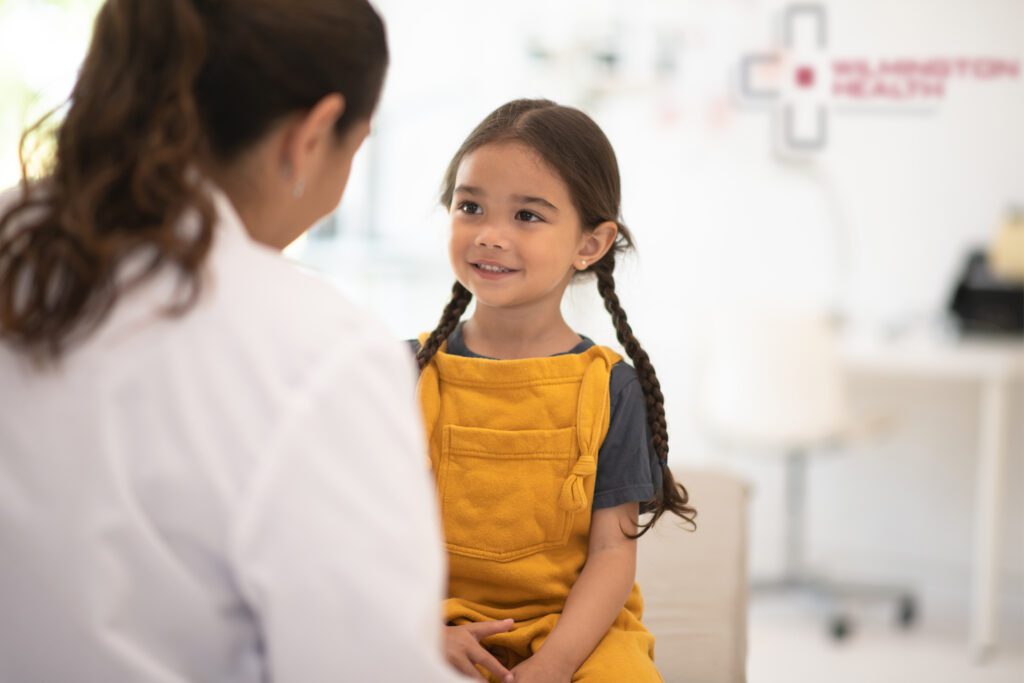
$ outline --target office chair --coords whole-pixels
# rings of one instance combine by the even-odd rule
[[[805,553],[805,528],[807,469],[813,456],[823,453],[826,447],[842,447],[875,431],[880,421],[854,420],[849,411],[836,329],[824,316],[796,313],[755,312],[720,315],[711,327],[698,398],[701,425],[719,442],[784,456],[785,484],[784,564],[781,574],[772,579],[752,582],[752,593],[811,594],[829,605],[827,624],[830,634],[837,639],[848,637],[854,623],[842,605],[851,600],[893,602],[898,625],[910,627],[918,614],[916,597],[904,587],[838,581],[815,572],[807,565]]]

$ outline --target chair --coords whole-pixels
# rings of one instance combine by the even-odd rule
[[[693,505],[698,509],[697,531],[689,531],[673,516],[667,515],[638,542],[637,576],[645,601],[644,622],[655,637],[655,661],[666,683],[745,683],[747,590],[747,487],[739,478],[729,473],[685,468],[673,470],[676,478],[687,487]]]
[[[829,606],[828,629],[837,640],[849,635],[853,622],[842,609],[842,603],[852,599],[894,602],[900,625],[908,626],[916,619],[916,599],[903,587],[838,582],[813,572],[805,563],[805,520],[806,472],[810,458],[827,447],[842,446],[872,432],[874,424],[866,420],[855,421],[850,415],[835,325],[821,315],[762,311],[720,315],[712,325],[699,391],[700,422],[718,443],[784,455],[785,469],[784,565],[780,577],[752,583],[754,593],[775,592],[811,594]]]

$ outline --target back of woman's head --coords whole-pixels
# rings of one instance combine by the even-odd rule
[[[0,338],[42,360],[58,358],[68,344],[100,323],[123,290],[168,264],[179,269],[184,286],[170,310],[183,313],[198,295],[202,264],[212,242],[213,210],[196,171],[206,162],[229,165],[287,115],[308,109],[330,93],[342,93],[346,105],[334,128],[340,137],[354,122],[370,117],[379,97],[388,58],[383,22],[366,0],[107,0],[98,13],[91,44],[57,133],[54,159],[35,188],[23,172],[22,198],[0,214]],[[147,266],[133,282],[117,280],[126,258],[142,253]],[[178,229],[184,212],[198,212],[198,230]]]
[[[663,395],[653,364],[633,332],[615,289],[614,271],[618,255],[634,247],[633,236],[621,218],[621,186],[619,170],[613,147],[599,126],[582,111],[541,99],[521,99],[506,103],[489,114],[470,134],[457,151],[446,170],[440,198],[445,208],[450,208],[460,165],[467,156],[484,145],[513,142],[524,145],[537,154],[565,183],[579,216],[582,230],[593,231],[597,226],[610,221],[619,226],[615,242],[603,257],[584,271],[575,272],[574,277],[594,276],[605,306],[612,319],[617,338],[633,362],[643,391],[651,446],[662,469],[662,485],[645,509],[653,515],[642,527],[641,535],[653,526],[665,512],[671,512],[692,525],[696,512],[688,503],[688,493],[682,485],[677,483],[667,465],[668,437]],[[453,330],[470,302],[472,294],[457,281],[438,324],[421,346],[416,356],[421,368],[427,364]]]

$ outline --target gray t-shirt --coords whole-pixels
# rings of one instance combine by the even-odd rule
[[[650,445],[644,397],[636,370],[626,362],[619,362],[612,369],[610,375],[610,420],[607,434],[599,452],[594,494],[593,509],[609,508],[629,502],[646,502],[652,500],[662,484],[662,472],[656,456]],[[486,358],[470,350],[464,342],[460,323],[448,338],[447,352],[453,355],[477,358]],[[594,346],[594,342],[581,334],[582,341],[566,353],[579,354]],[[415,340],[409,340],[414,352],[418,351],[419,343]]]

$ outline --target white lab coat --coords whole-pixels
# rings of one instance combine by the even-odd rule
[[[249,238],[228,199],[217,193],[218,226],[200,302],[182,318],[168,318],[159,313],[176,281],[170,272],[124,297],[100,330],[72,349],[58,369],[38,371],[0,344],[0,681],[7,683],[190,681],[290,683],[461,680],[444,665],[440,645],[443,557],[437,510],[415,407],[410,353],[334,290]]]

